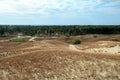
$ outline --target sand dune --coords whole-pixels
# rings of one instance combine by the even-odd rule
[[[115,45],[117,46],[107,47],[95,48],[88,49],[84,50],[87,52],[98,53],[102,53],[115,54],[120,54],[120,46],[119,45]]]

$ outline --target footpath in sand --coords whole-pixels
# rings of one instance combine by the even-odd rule
[[[69,49],[72,50],[80,52],[84,52],[81,50],[77,49],[75,45],[69,45]]]
[[[28,40],[30,41],[36,41],[34,40],[38,37],[33,37]]]

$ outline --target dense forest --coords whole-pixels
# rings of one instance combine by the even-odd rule
[[[101,26],[95,25],[97,26],[93,25],[95,26],[91,25],[86,26],[74,25],[69,25],[65,26],[67,25],[61,26],[57,25],[43,26],[38,26],[22,25],[0,25],[0,36],[8,36],[20,34],[20,33],[24,35],[35,36],[33,35],[42,36],[62,36],[60,35],[69,36],[83,35],[86,34],[120,34],[120,25],[104,26],[103,25]]]

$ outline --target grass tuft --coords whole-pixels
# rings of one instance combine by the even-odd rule
[[[27,41],[23,38],[14,38],[12,39],[8,40],[11,42],[25,42]]]

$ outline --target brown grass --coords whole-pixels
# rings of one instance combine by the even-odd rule
[[[9,55],[3,56],[0,57],[0,80],[119,80],[120,78],[120,56],[114,55],[101,54],[83,53],[75,51],[69,50],[68,46],[69,45],[61,40],[43,40],[41,41],[29,42],[21,43],[17,43],[5,42],[0,44],[1,48],[0,49],[0,53],[5,52],[11,52]],[[81,45],[85,45],[84,43]],[[60,43],[60,47],[59,45]]]

